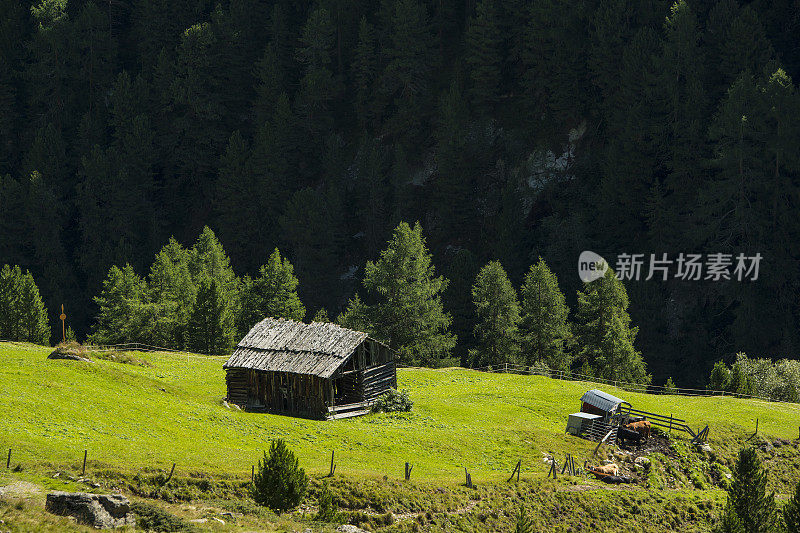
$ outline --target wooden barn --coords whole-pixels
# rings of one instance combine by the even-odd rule
[[[397,386],[394,351],[362,332],[347,329],[331,323],[305,323],[282,319],[267,318],[255,325],[239,343],[226,363],[227,401],[238,405],[247,410],[268,412],[315,418],[341,418],[366,414],[371,402],[380,395]]]

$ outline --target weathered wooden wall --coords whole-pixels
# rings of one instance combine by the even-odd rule
[[[263,371],[251,369],[228,368],[226,375],[228,401],[250,410],[289,414],[317,418],[326,416],[328,407],[357,403],[372,400],[389,389],[397,386],[396,369],[392,350],[368,338],[339,369],[333,379],[326,379],[318,376],[279,371]]]

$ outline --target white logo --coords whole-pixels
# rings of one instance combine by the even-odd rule
[[[580,254],[578,263],[579,275],[580,279],[587,284],[604,276],[608,268],[608,264],[603,257],[591,251],[584,251]]]

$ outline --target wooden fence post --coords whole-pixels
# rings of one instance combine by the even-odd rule
[[[517,481],[519,481],[519,476],[521,468],[521,459],[519,459],[508,481],[509,483],[513,480],[515,473],[517,476]]]
[[[82,476],[85,476],[86,464],[87,460],[88,450],[85,450],[84,452],[84,456],[82,470]]]
[[[176,465],[177,464],[173,463],[171,470],[167,478],[164,483],[165,486],[171,479],[174,473],[174,472]]]
[[[411,471],[413,470],[413,465],[410,465],[407,461],[405,464],[405,480],[408,481],[410,480]]]
[[[10,462],[11,458],[12,450],[13,449],[9,448],[7,459],[7,469],[11,468],[10,467]]]
[[[251,465],[251,483],[254,483],[254,465]]]
[[[331,454],[330,471],[328,477],[333,477],[335,472],[336,466],[334,463],[334,450],[332,450]]]
[[[474,486],[471,479],[471,476],[468,471],[466,467],[464,467],[465,473],[466,483],[465,483],[467,488],[474,488]]]

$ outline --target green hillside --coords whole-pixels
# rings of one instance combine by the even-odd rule
[[[89,450],[89,461],[122,470],[169,466],[245,475],[272,438],[282,437],[297,450],[304,466],[311,472],[326,472],[331,450],[335,449],[340,473],[401,476],[404,461],[415,463],[414,477],[433,480],[461,479],[465,465],[478,477],[502,478],[521,457],[527,469],[543,470],[542,453],[585,455],[591,444],[564,433],[567,415],[579,409],[579,397],[591,384],[553,380],[541,377],[488,374],[462,369],[400,369],[398,386],[409,390],[416,406],[411,414],[385,414],[335,421],[314,421],[267,414],[247,413],[223,407],[224,383],[223,359],[163,353],[138,354],[152,366],[139,366],[99,360],[92,364],[46,360],[49,349],[30,345],[0,344],[0,400],[7,414],[0,421],[0,445],[13,448],[15,459],[25,463],[73,464],[82,459],[84,449]],[[673,413],[698,429],[709,423],[712,446],[752,431],[757,417],[762,433],[785,438],[797,438],[799,406],[733,399],[643,395],[602,387],[630,401],[636,408],[663,413]]]
[[[578,410],[580,395],[594,385],[539,377],[480,373],[463,369],[401,369],[398,376],[400,387],[408,389],[416,405],[410,414],[375,414],[353,419],[318,421],[244,412],[223,406],[224,376],[221,358],[168,353],[131,354],[146,364],[126,364],[104,360],[87,363],[46,360],[49,348],[19,344],[0,344],[0,400],[5,414],[0,420],[0,449],[13,449],[12,466],[20,465],[21,473],[0,472],[0,486],[23,479],[45,487],[71,490],[85,488],[53,479],[54,472],[79,472],[84,448],[89,454],[88,472],[104,484],[98,491],[118,486],[135,496],[157,497],[174,512],[196,518],[199,512],[180,503],[217,497],[218,512],[244,501],[251,468],[274,437],[283,437],[298,454],[302,465],[317,479],[328,472],[331,449],[336,451],[337,474],[332,484],[340,504],[351,512],[394,513],[397,523],[372,530],[414,531],[423,523],[431,530],[506,530],[520,501],[534,509],[539,530],[569,530],[575,520],[563,511],[566,505],[597,530],[616,531],[650,522],[643,530],[707,531],[725,500],[718,473],[724,473],[759,419],[759,442],[797,438],[799,406],[723,398],[698,398],[636,394],[608,387],[601,388],[624,398],[637,408],[684,417],[692,427],[710,426],[710,455],[687,445],[683,434],[675,434],[671,450],[651,455],[656,466],[636,485],[610,488],[586,477],[547,481],[543,455],[572,453],[580,464],[590,456],[595,444],[564,434],[567,414]],[[762,454],[770,474],[770,486],[784,498],[800,472],[800,456],[796,441]],[[6,521],[52,522],[54,532],[65,525],[46,516],[26,516],[0,497],[0,513]],[[264,530],[293,530],[294,522],[248,514],[239,521]],[[176,462],[175,480],[194,491],[162,490],[157,479]],[[521,485],[504,482],[519,458],[523,462]],[[472,492],[462,485],[466,466],[479,487]],[[404,461],[414,464],[411,484],[401,482]],[[598,506],[617,510],[597,514]],[[314,491],[307,504],[314,508]]]

